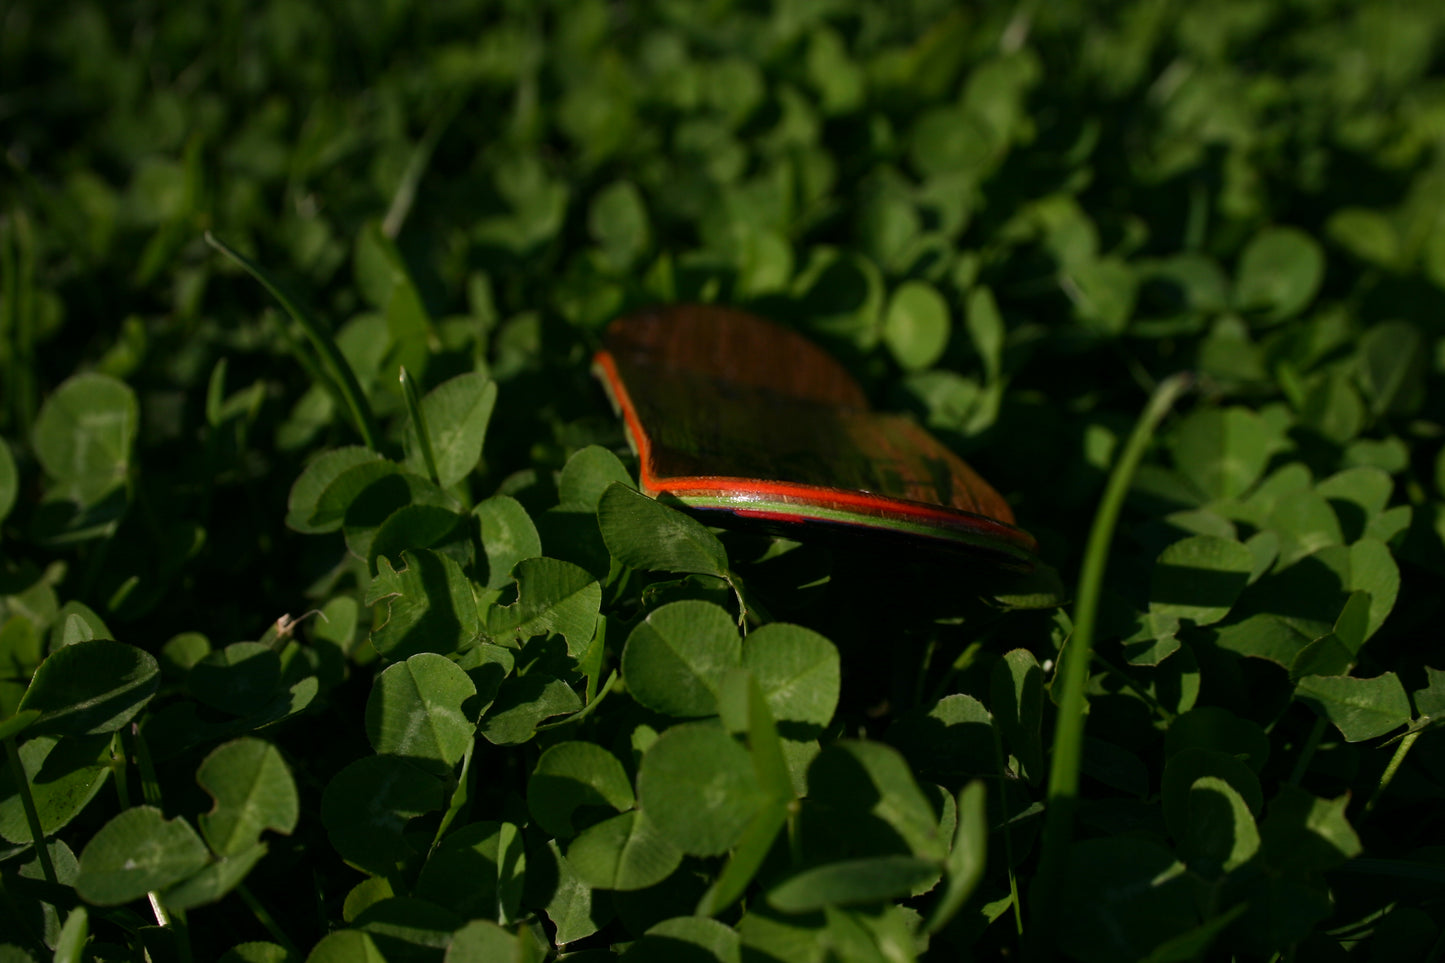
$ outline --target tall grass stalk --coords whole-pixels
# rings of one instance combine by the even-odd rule
[[[1160,382],[1147,403],[1113,469],[1096,514],[1085,549],[1075,607],[1073,632],[1061,652],[1059,668],[1054,682],[1059,710],[1052,751],[1039,870],[1032,899],[1034,910],[1028,926],[1028,959],[1048,959],[1057,919],[1061,878],[1072,837],[1080,774],[1086,709],[1085,689],[1089,675],[1098,609],[1108,558],[1119,515],[1138,466],[1162,419],[1192,383],[1192,376],[1182,372]]]
[[[320,358],[322,369],[341,397],[351,416],[353,422],[367,447],[379,451],[380,446],[372,412],[355,374],[330,333],[260,266],[207,231],[204,237],[208,244],[245,270],[268,290],[304,331]]]

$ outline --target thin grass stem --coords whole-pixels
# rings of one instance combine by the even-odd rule
[[[1298,785],[1306,772],[1314,754],[1325,733],[1328,723],[1324,717],[1317,717],[1287,781],[1291,785]]]
[[[1389,786],[1420,733],[1418,730],[1407,734],[1398,743],[1396,750],[1381,776],[1379,781],[1366,804],[1357,823],[1362,822],[1372,811]]]
[[[11,772],[11,776],[21,800],[28,827],[45,880],[50,884],[59,885],[57,874],[46,845],[43,827],[30,790],[29,781],[19,754],[15,738],[7,735],[3,740],[7,762]]]
[[[1054,932],[1061,879],[1072,835],[1081,768],[1086,705],[1085,691],[1092,659],[1095,626],[1112,539],[1135,472],[1160,422],[1192,383],[1192,377],[1182,372],[1162,381],[1151,396],[1112,471],[1091,528],[1082,565],[1074,617],[1074,630],[1060,655],[1060,663],[1054,683],[1060,693],[1058,720],[1053,744],[1034,910],[1029,929],[1028,956],[1034,960],[1046,959]]]
[[[286,950],[289,955],[300,960],[303,955],[298,947],[288,936],[265,906],[254,895],[245,884],[241,882],[236,891],[255,917],[275,941]]]
[[[404,364],[400,369],[399,377],[409,415],[418,435],[420,450],[431,481],[440,488],[441,483],[431,439],[429,428],[415,382]]]
[[[387,237],[395,239],[399,233],[414,204],[417,191],[442,135],[458,113],[465,99],[465,92],[454,92],[430,124],[412,152],[381,225],[381,230]]]
[[[323,371],[341,395],[356,427],[367,447],[379,451],[380,445],[371,410],[354,372],[329,332],[260,266],[207,231],[204,236],[207,243],[245,270],[271,294],[301,327],[319,355]]]

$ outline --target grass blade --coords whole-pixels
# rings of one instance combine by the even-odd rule
[[[439,487],[442,487],[431,439],[430,431],[414,380],[405,366],[401,366],[399,376],[408,412],[417,431],[421,453],[431,481]]]
[[[1093,637],[1109,553],[1119,515],[1138,466],[1160,422],[1192,382],[1192,376],[1182,372],[1162,381],[1152,394],[1111,473],[1089,534],[1082,565],[1072,634],[1060,655],[1060,664],[1054,684],[1060,688],[1058,721],[1053,744],[1041,852],[1033,916],[1029,929],[1029,959],[1040,960],[1047,957],[1057,915],[1059,883],[1067,850],[1071,841],[1080,774],[1086,706],[1085,692],[1092,654]]]
[[[454,92],[430,124],[412,152],[381,226],[381,230],[388,238],[396,239],[413,206],[418,188],[442,136],[458,113],[465,99],[465,93]]]
[[[14,735],[3,737],[4,748],[13,781],[21,800],[26,820],[45,881],[58,886],[58,878],[45,843],[45,834],[29,786],[29,780],[20,757]]]
[[[380,447],[371,410],[354,372],[328,331],[288,293],[260,266],[207,231],[204,236],[207,243],[245,270],[268,290],[304,331],[320,357],[323,370],[349,409],[353,422],[368,448],[379,451]]]

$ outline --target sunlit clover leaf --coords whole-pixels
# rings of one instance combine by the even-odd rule
[[[741,663],[756,680],[782,735],[789,738],[812,738],[831,721],[839,696],[841,681],[841,664],[837,649],[827,638],[809,629],[785,623],[771,623],[754,631],[743,641]]]
[[[995,737],[992,715],[978,699],[964,693],[954,693],[933,704],[902,714],[888,732],[889,741],[899,748],[921,775],[942,782],[953,782],[961,776],[976,776],[990,774],[996,768]]]
[[[741,963],[742,957],[741,941],[737,933],[724,924],[715,920],[693,916],[665,920],[653,926],[621,956],[624,963]]]
[[[363,226],[356,239],[354,267],[357,286],[384,318],[389,345],[401,366],[419,370],[425,367],[429,349],[436,344],[436,336],[429,314],[403,255],[391,237],[386,234],[380,221],[372,220]]]
[[[50,629],[50,640],[49,649],[53,651],[78,641],[88,641],[94,639],[115,639],[115,635],[100,616],[84,603],[73,600],[63,605],[56,613]]]
[[[1150,613],[1187,619],[1198,625],[1208,625],[1222,620],[1229,612],[1248,582],[1253,566],[1253,556],[1249,548],[1237,541],[1206,535],[1197,535],[1171,544],[1159,555],[1152,573],[1150,591]]]
[[[296,531],[307,533],[319,533],[339,529],[344,512],[334,513],[320,522],[314,520],[321,496],[340,475],[350,469],[369,462],[383,462],[382,456],[369,448],[358,446],[350,446],[324,452],[312,460],[293,485],[289,493],[286,525]]]
[[[1263,793],[1258,776],[1247,764],[1229,753],[1200,748],[1187,748],[1171,756],[1166,763],[1161,782],[1161,792],[1165,821],[1171,835],[1177,840],[1184,840],[1188,830],[1189,794],[1191,787],[1200,779],[1207,776],[1220,779],[1229,784],[1245,802],[1252,813],[1258,814],[1263,808]]]
[[[770,799],[757,813],[741,835],[726,865],[703,895],[694,911],[698,916],[717,916],[740,899],[761,869],[789,817],[794,800],[794,794],[790,791],[785,796],[769,789]],[[758,753],[754,748],[753,753],[755,768],[763,776]],[[805,787],[799,785],[797,792],[805,791]]]
[[[938,816],[919,786],[903,754],[884,743],[848,740],[825,747],[808,769],[809,799],[815,807],[805,812],[805,841],[811,836],[811,845],[823,847],[810,855],[832,861],[840,858],[882,855],[907,855],[933,861],[935,880],[947,850],[947,840],[941,836]]]
[[[721,855],[733,846],[768,799],[759,782],[748,751],[715,722],[679,724],[668,729],[644,753],[637,780],[640,807],[667,840],[685,853],[701,856]]]
[[[609,266],[617,271],[626,271],[646,249],[650,242],[650,230],[647,212],[641,194],[631,181],[612,182],[594,195],[588,210],[588,229],[593,239],[598,243]]]
[[[361,930],[347,929],[333,932],[325,936],[311,951],[306,958],[306,963],[389,963],[376,945],[371,935]]]
[[[66,914],[65,921],[54,943],[55,952],[54,963],[80,963],[84,958],[84,949],[90,937],[89,916],[84,906],[77,906]]]
[[[357,494],[347,507],[343,521],[343,528],[348,549],[359,558],[369,560],[377,553],[372,550],[373,542],[383,528],[392,528],[392,534],[388,536],[392,549],[410,547],[405,542],[421,542],[431,536],[439,540],[451,531],[447,528],[438,533],[426,532],[423,527],[434,528],[435,520],[411,519],[414,532],[398,529],[398,525],[405,525],[408,514],[424,507],[436,507],[451,513],[458,521],[462,514],[460,506],[454,497],[425,478],[407,471],[397,471],[375,479]],[[402,516],[400,520],[393,520],[398,514]]]
[[[399,757],[387,756],[369,756],[349,764],[328,783],[321,800],[321,819],[332,845],[343,858],[367,872],[379,875],[390,874],[419,854],[405,838],[404,832],[410,820],[429,812],[441,809],[445,803],[446,786],[443,780]]]
[[[516,658],[513,650],[489,643],[480,643],[457,656],[457,663],[466,673],[476,688],[476,704],[484,713],[495,698],[502,682],[512,671],[515,666]]]
[[[604,492],[614,483],[635,488],[631,475],[613,452],[600,446],[592,445],[580,449],[568,459],[558,480],[558,494],[561,507],[595,513]]]
[[[622,675],[632,696],[645,707],[677,717],[709,716],[717,712],[717,690],[726,672],[741,663],[741,642],[733,619],[727,611],[709,602],[688,600],[671,603],[654,611],[630,633],[622,657]]]
[[[109,745],[111,737],[104,733],[92,736],[34,736],[18,747],[19,758],[30,788],[30,793],[44,834],[49,836],[71,822],[99,792],[110,770]],[[25,844],[32,840],[22,801],[14,781],[12,768],[0,768],[0,838],[12,843]]]
[[[194,874],[161,892],[161,899],[170,909],[182,911],[218,901],[234,889],[266,854],[267,846],[263,843],[256,843],[248,848],[213,861]]]
[[[1208,878],[1214,878],[1242,865],[1254,856],[1260,845],[1259,832],[1252,809],[1228,781],[1212,776],[1204,776],[1196,780],[1188,789],[1186,827],[1181,844],[1182,855],[1191,868]]]
[[[512,676],[503,682],[493,703],[482,718],[479,732],[493,745],[518,745],[533,738],[539,725],[550,717],[572,713],[582,708],[582,700],[564,680],[535,669],[523,675]]]
[[[397,961],[421,958],[435,960],[450,942],[452,933],[463,925],[466,920],[449,909],[413,896],[390,896],[374,902],[362,909],[351,922],[352,927],[370,934],[387,959]]]
[[[909,371],[927,369],[937,362],[947,345],[952,325],[947,303],[934,287],[924,281],[908,280],[892,293],[884,317],[883,340],[900,366]]]
[[[867,78],[862,65],[853,58],[843,37],[834,28],[820,25],[808,32],[809,38],[805,59],[809,83],[818,93],[824,113],[832,115],[849,113],[857,109],[865,93]]]
[[[487,620],[487,631],[497,643],[514,644],[539,635],[560,634],[566,641],[569,655],[578,661],[583,657],[593,636],[601,603],[601,586],[593,575],[579,566],[557,559],[541,557],[519,561],[514,571],[518,587],[518,599],[513,605],[489,609]]]
[[[522,836],[514,824],[482,821],[469,824],[443,838],[430,855],[418,878],[416,895],[468,917],[512,919],[516,917],[522,896],[521,888],[526,860]]]
[[[588,446],[577,451],[569,458],[558,479],[559,504],[538,516],[535,521],[546,554],[572,562],[590,571],[599,579],[605,579],[614,561],[600,531],[597,509],[601,493],[613,483],[634,487],[630,476],[614,454],[598,446]]]
[[[961,790],[956,798],[957,821],[954,837],[945,865],[945,890],[927,920],[927,932],[938,932],[960,910],[981,881],[986,864],[987,844],[989,829],[987,814],[987,786],[980,780],[973,780]]]
[[[1340,368],[1319,373],[1306,382],[1308,386],[1299,405],[1299,423],[1329,440],[1341,444],[1349,443],[1366,427],[1367,413],[1365,403],[1347,372]],[[1279,369],[1282,382],[1290,370],[1282,364]]]
[[[808,319],[808,329],[826,340],[844,341],[861,351],[870,351],[877,346],[882,334],[882,313],[886,294],[881,271],[870,259],[856,252],[818,245],[811,248],[809,260],[793,280],[792,289],[799,315]]]
[[[46,734],[79,735],[112,732],[129,722],[154,695],[160,682],[159,665],[152,655],[133,646],[110,640],[92,640],[74,643],[55,651],[40,664],[18,706],[18,711],[37,710],[42,714],[27,730],[30,736]]]
[[[1376,633],[1394,608],[1401,586],[1400,570],[1388,546],[1374,538],[1362,538],[1348,548],[1350,573],[1346,589],[1352,592],[1367,591],[1370,598],[1368,619],[1364,631],[1366,641]]]
[[[777,909],[794,913],[810,912],[829,906],[866,904],[906,898],[920,887],[936,881],[939,875],[939,862],[910,856],[896,855],[838,861],[807,869],[782,882],[767,893],[767,901]]]
[[[959,106],[938,106],[925,111],[914,124],[908,135],[909,159],[915,169],[925,177],[961,172],[981,175],[997,152],[998,146],[987,119]]]
[[[1253,614],[1239,621],[1220,625],[1214,632],[1213,642],[1218,648],[1244,656],[1266,660],[1288,669],[1315,636],[1300,629],[1286,620],[1267,613]]]
[[[728,578],[728,561],[722,543],[699,522],[621,483],[613,483],[602,494],[598,503],[598,519],[604,541],[614,558],[632,567],[645,570],[696,573]]]
[[[538,760],[527,787],[528,807],[537,824],[553,836],[565,838],[575,835],[578,830],[573,821],[574,814],[583,807],[598,807],[619,811],[632,808],[634,801],[632,786],[620,761],[603,747],[590,742],[568,741],[549,747]]]
[[[278,944],[266,941],[251,941],[235,945],[220,957],[217,963],[298,963],[297,957]]]
[[[27,710],[23,712],[17,712],[5,718],[0,720],[0,740],[16,738],[28,729],[34,721],[40,717],[41,713],[37,710]]]
[[[993,667],[990,682],[990,704],[993,709],[992,714],[1005,743],[1022,768],[1022,775],[1032,784],[1037,784],[1044,775],[1041,731],[1043,714],[1043,671],[1034,655],[1027,648],[1008,651]]]
[[[449,488],[468,476],[479,461],[497,394],[497,385],[483,374],[474,372],[459,375],[437,386],[422,399],[421,408],[427,427],[441,488]],[[405,440],[408,468],[420,475],[427,474],[427,467],[421,453],[417,427],[413,424],[408,426]]]
[[[1347,542],[1354,542],[1363,536],[1371,522],[1385,510],[1394,488],[1394,483],[1389,474],[1377,467],[1360,465],[1343,470],[1320,481],[1315,487],[1315,493],[1325,498],[1336,513]]]
[[[226,743],[210,753],[197,770],[196,780],[214,799],[212,810],[199,816],[200,829],[213,852],[220,856],[238,856],[256,843],[265,829],[288,835],[294,830],[299,815],[299,803],[295,783],[281,754],[273,745],[259,739],[243,738]]]
[[[779,737],[775,721],[764,694],[756,679],[745,669],[726,670],[716,692],[720,720],[726,729],[734,735],[745,733],[749,750],[760,785],[774,803],[791,803],[798,794],[783,741]],[[813,744],[799,740],[795,745],[804,746]]]
[[[1357,357],[1359,379],[1374,414],[1402,416],[1414,413],[1424,400],[1429,360],[1429,352],[1418,329],[1407,321],[1387,321],[1369,327],[1361,337]]]
[[[1330,504],[1315,491],[1297,493],[1281,500],[1265,521],[1265,527],[1279,537],[1279,549],[1275,570],[1284,568],[1327,547],[1344,545],[1344,537],[1338,518]]]
[[[1125,332],[1133,315],[1137,297],[1138,281],[1133,269],[1120,258],[1107,257],[1085,261],[1070,268],[1065,276],[1064,289],[1073,302],[1075,317],[1092,332],[1105,336],[1117,336]]]
[[[95,905],[119,905],[144,897],[147,892],[162,889],[195,873],[211,860],[204,842],[183,819],[167,820],[159,809],[147,805],[121,811],[92,837],[80,856],[80,871],[76,881],[76,890],[83,899]]]
[[[403,550],[434,549],[458,558],[463,563],[470,563],[470,546],[468,541],[467,516],[449,507],[431,504],[405,504],[391,512],[382,523],[369,531],[369,542],[357,538],[354,531],[347,531],[348,545],[354,550],[364,548],[369,569],[374,572],[377,557],[384,556],[398,561]]]
[[[360,459],[354,464],[348,465],[330,479],[317,496],[309,518],[304,520],[302,530],[310,532],[327,532],[341,527],[350,509],[362,494],[382,479],[403,473],[404,469],[394,462],[382,459]],[[297,510],[302,512],[305,506],[298,503]],[[304,473],[298,484],[307,477]],[[322,466],[318,460],[318,472]]]
[[[447,948],[445,963],[523,963],[526,958],[518,937],[491,920],[475,919],[454,933]]]
[[[386,668],[374,681],[365,709],[365,725],[368,738],[377,753],[405,757],[419,766],[442,774],[451,770],[462,757],[473,738],[476,726],[463,712],[463,703],[477,692],[475,686],[464,670],[448,658],[434,653],[419,653]]]
[[[995,383],[1002,373],[1002,363],[1005,338],[1005,326],[992,291],[988,288],[980,286],[969,292],[966,307],[965,321],[971,342],[983,365],[987,383]]]
[[[1317,241],[1298,229],[1286,227],[1266,227],[1254,236],[1246,246],[1237,265],[1234,300],[1237,308],[1271,322],[1277,322],[1297,314],[1313,300],[1323,278],[1325,266],[1324,251]]]
[[[369,587],[364,602],[369,605],[386,602],[387,615],[370,633],[371,644],[383,655],[391,659],[402,659],[422,651],[448,654],[464,649],[481,635],[482,623],[471,584],[455,560],[428,550],[402,552],[403,569],[395,569],[385,557],[377,558],[378,574]]]
[[[584,829],[567,847],[566,858],[579,877],[596,888],[623,891],[643,889],[661,882],[673,873],[682,862],[683,853],[662,836],[643,812],[631,810]]]
[[[824,943],[826,918],[818,914],[796,915],[783,913],[773,908],[764,900],[752,900],[736,928],[749,952],[770,963],[776,960],[791,963],[823,963],[836,958]]]
[[[512,572],[518,561],[542,555],[541,541],[533,521],[520,503],[510,496],[498,494],[478,503],[472,511],[479,524],[481,545],[486,562],[485,588],[498,590],[512,581]]]
[[[123,382],[105,374],[87,373],[73,376],[62,383],[44,403],[35,422],[33,432],[34,453],[47,472],[83,505],[93,505],[125,481],[139,424],[139,403],[133,390]]]
[[[1195,314],[1224,314],[1228,309],[1230,281],[1217,262],[1205,254],[1188,252],[1146,262],[1142,272],[1148,299],[1152,307],[1166,317]],[[1204,343],[1213,342],[1213,350],[1202,348],[1203,353],[1228,358],[1228,363],[1219,366],[1230,380],[1251,380],[1254,373],[1263,378],[1263,370],[1252,356],[1255,352],[1248,338],[1248,331],[1237,316],[1226,314],[1214,324],[1210,337]]]
[[[1425,669],[1427,685],[1412,692],[1412,696],[1416,710],[1420,717],[1428,719],[1445,718],[1445,672],[1426,665]]]
[[[1340,208],[1330,215],[1325,230],[1329,238],[1359,259],[1379,267],[1394,268],[1401,259],[1401,241],[1399,233],[1388,216],[1380,211],[1368,208],[1351,206]]]
[[[1352,799],[1348,793],[1332,799],[1319,797],[1287,783],[1270,802],[1266,816],[1260,827],[1261,855],[1269,866],[1277,871],[1294,875],[1302,875],[1327,871],[1360,854],[1363,846],[1345,813]]]
[[[1259,415],[1245,407],[1201,409],[1191,414],[1178,425],[1172,435],[1173,456],[1177,469],[1209,499],[1229,499],[1239,497],[1258,480],[1277,445],[1276,435]]]
[[[1308,676],[1299,680],[1296,687],[1296,699],[1309,706],[1336,726],[1347,742],[1358,742],[1386,734],[1411,721],[1411,707],[1403,686],[1395,673],[1385,673],[1376,677],[1365,679],[1342,676]]]
[[[1309,675],[1347,675],[1356,663],[1356,657],[1366,638],[1371,605],[1369,592],[1356,591],[1348,597],[1331,631],[1310,643],[1296,658],[1290,667],[1291,679],[1296,680]]]
[[[556,928],[554,940],[560,946],[594,934],[612,919],[614,901],[609,893],[597,890],[582,879],[563,855],[556,839],[532,850],[527,886],[528,905],[538,905]]]

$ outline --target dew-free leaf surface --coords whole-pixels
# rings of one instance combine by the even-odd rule
[[[68,645],[51,654],[38,668],[18,707],[20,711],[35,710],[42,714],[30,725],[29,734],[83,735],[112,732],[131,720],[153,696],[160,682],[159,666],[152,655],[134,646],[109,640],[90,640]]]
[[[295,783],[283,758],[274,746],[261,740],[248,738],[226,743],[208,755],[197,771],[197,781],[214,799],[213,809],[199,817],[200,829],[214,853],[223,857],[238,856],[252,847],[266,828],[286,835],[294,831],[299,815],[299,801]]]
[[[464,703],[476,693],[476,687],[465,671],[453,661],[435,653],[419,653],[402,662],[391,665],[377,677],[367,703],[365,718],[367,735],[374,749],[380,754],[404,757],[418,765],[444,772],[452,768],[471,744],[476,724],[464,713]]]
[[[160,890],[189,876],[206,865],[210,858],[205,845],[188,823],[180,819],[167,820],[160,810],[149,806],[139,806],[124,811],[109,821],[93,836],[80,856],[80,871],[75,883],[77,892],[86,900],[97,905],[120,905],[142,897],[149,891]]]
[[[742,646],[734,620],[724,609],[703,601],[680,601],[658,608],[633,630],[623,651],[622,670],[633,697],[652,710],[683,718],[711,715],[717,713],[717,690],[726,671],[741,664]]]

